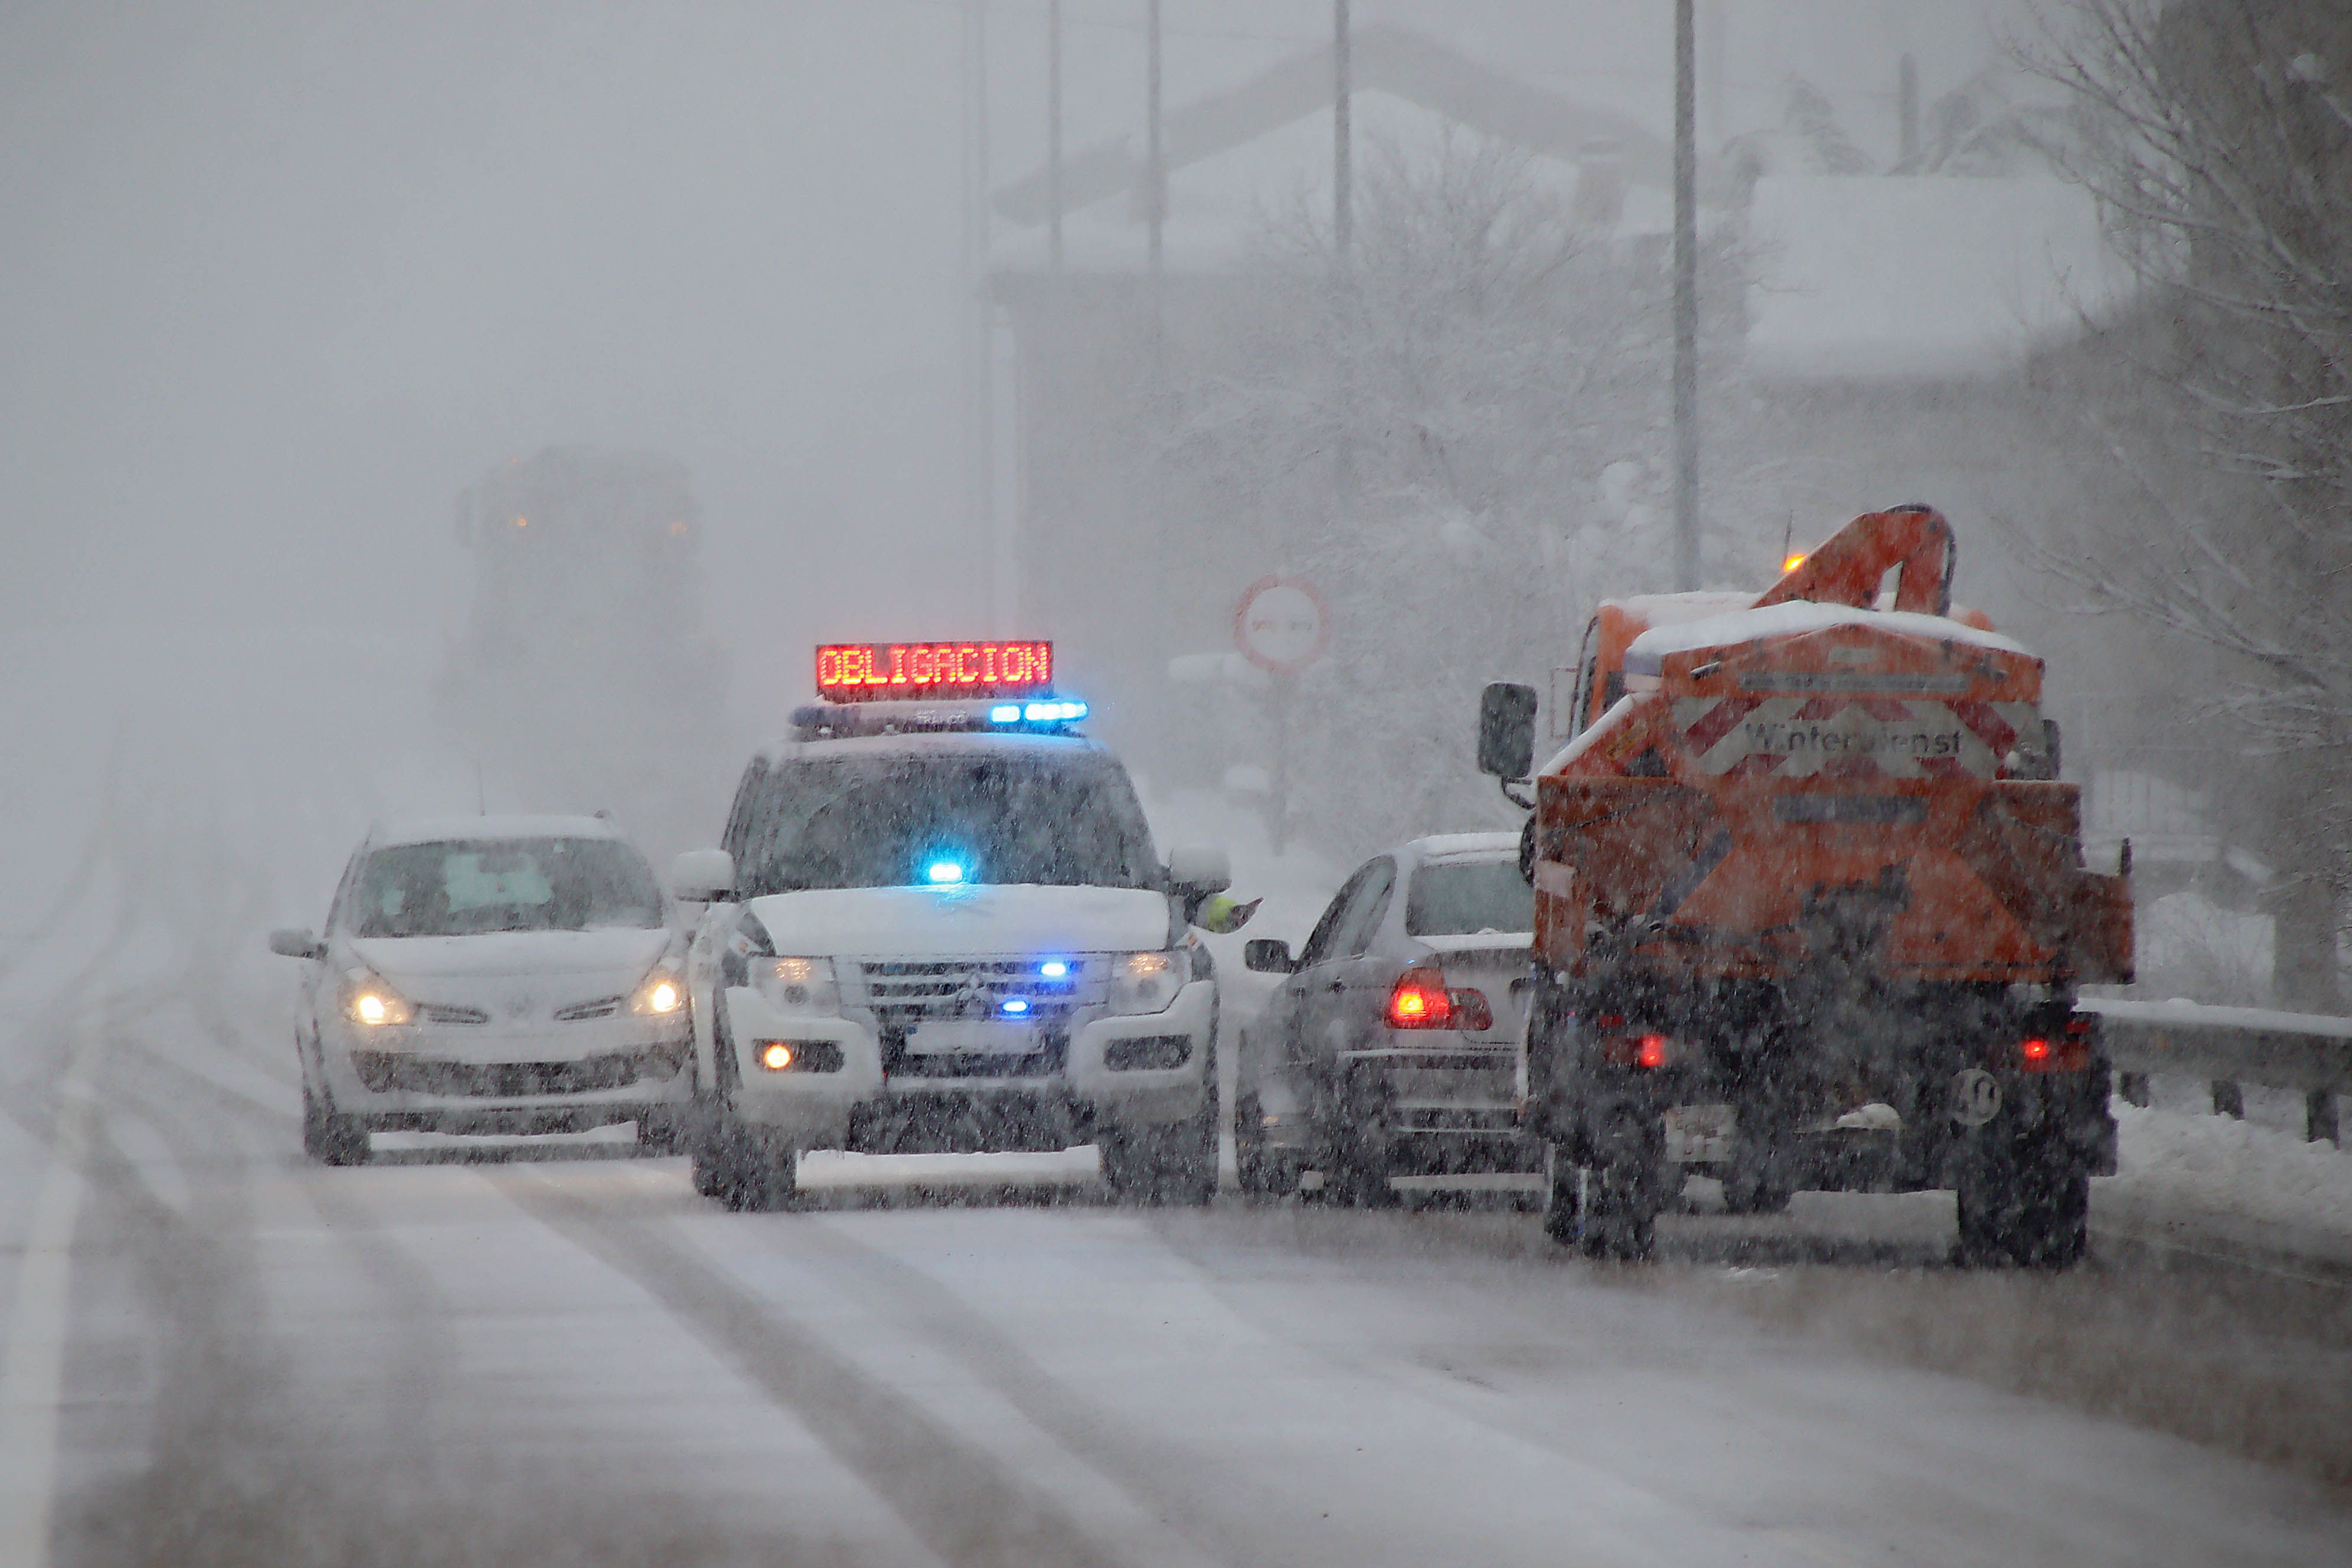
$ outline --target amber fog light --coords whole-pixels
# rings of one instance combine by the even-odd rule
[[[794,1063],[794,1052],[789,1044],[780,1041],[770,1041],[761,1047],[759,1057],[762,1067],[772,1071],[787,1071]]]

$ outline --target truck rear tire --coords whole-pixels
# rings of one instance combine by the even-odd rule
[[[1581,1238],[1582,1172],[1565,1145],[1550,1144],[1544,1222],[1545,1233],[1552,1241],[1564,1247],[1577,1245]]]
[[[2004,1264],[2034,1268],[2063,1269],[2079,1263],[2087,1251],[2088,1167],[2068,1142],[2047,1128],[2023,1133],[2006,1133],[1997,1125],[1974,1147],[1961,1152],[1956,1188],[1958,1261],[1968,1265]]]
[[[1134,1205],[1204,1206],[1213,1201],[1217,1185],[1217,1152],[1214,1096],[1211,1096],[1201,1112],[1182,1122],[1166,1126],[1105,1130],[1097,1139],[1103,1179],[1116,1201]]]
[[[1654,1221],[1660,1206],[1655,1171],[1636,1161],[1616,1160],[1591,1169],[1586,1179],[1584,1216],[1579,1247],[1587,1258],[1628,1261],[1648,1260],[1654,1252]]]

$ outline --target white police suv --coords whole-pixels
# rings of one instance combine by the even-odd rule
[[[751,759],[736,795],[720,848],[679,856],[671,880],[681,900],[709,902],[686,966],[696,1031],[698,1112],[690,1137],[697,1188],[735,1208],[766,1208],[791,1199],[799,1151],[826,1147],[870,1152],[1038,1150],[1097,1143],[1108,1186],[1129,1201],[1206,1203],[1216,1186],[1215,1041],[1219,995],[1212,962],[1188,921],[1231,878],[1220,851],[1176,851],[1162,864],[1126,772],[1114,754],[1076,731],[1087,705],[1053,693],[1050,643],[984,642],[825,647],[817,655],[819,702],[795,711],[793,734]]]

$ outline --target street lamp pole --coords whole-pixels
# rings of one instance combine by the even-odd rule
[[[1676,586],[1685,592],[1700,586],[1699,468],[1697,422],[1697,328],[1696,205],[1696,103],[1694,0],[1676,0],[1674,175],[1674,263],[1672,407],[1676,542]]]

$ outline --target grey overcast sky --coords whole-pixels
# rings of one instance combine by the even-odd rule
[[[489,463],[564,439],[663,447],[688,462],[709,510],[717,602],[765,701],[759,668],[797,657],[820,574],[825,603],[873,594],[895,628],[957,618],[969,555],[958,548],[957,333],[960,28],[958,0],[591,0],[374,4],[294,0],[179,5],[13,0],[0,10],[0,521],[10,548],[0,603],[13,626],[236,627],[440,622],[463,602],[465,561],[447,529],[451,496]],[[1988,57],[1977,7],[1836,0],[1723,0],[1730,126],[1769,115],[1789,69],[1802,68],[1842,98],[1863,132],[1883,115],[1897,52],[1922,52],[1931,90]],[[1364,22],[1402,21],[1573,91],[1664,121],[1669,8],[1635,0],[1359,0]],[[1231,82],[1328,27],[1327,0],[1166,0],[1170,102]],[[1071,144],[1140,130],[1141,0],[1067,0]],[[990,6],[994,170],[1003,178],[1034,164],[1042,144],[1043,0]]]

